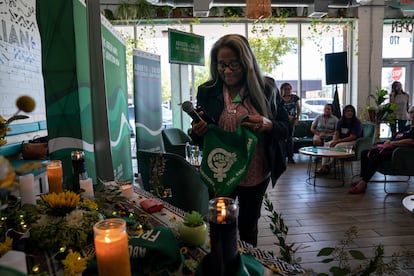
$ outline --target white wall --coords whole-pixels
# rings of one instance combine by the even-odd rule
[[[30,118],[25,120],[16,121],[15,123],[21,123],[45,120],[45,103],[44,90],[41,61],[41,42],[35,14],[36,0],[27,0],[23,1],[0,1],[0,115],[7,118],[16,112],[15,100],[22,95],[30,95],[36,100],[36,107],[33,113],[29,114]]]

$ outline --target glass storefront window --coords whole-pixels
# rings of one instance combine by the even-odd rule
[[[311,23],[275,22],[234,23],[228,24],[221,22],[211,22],[191,25],[183,24],[176,26],[165,25],[146,26],[137,26],[135,30],[139,45],[142,50],[161,55],[162,87],[163,93],[170,88],[170,66],[168,60],[168,28],[172,28],[187,32],[192,32],[205,37],[205,66],[193,66],[194,71],[189,76],[190,83],[194,77],[194,93],[200,84],[207,80],[209,74],[210,50],[213,44],[223,35],[233,33],[238,33],[247,37],[251,44],[253,51],[261,51],[265,48],[275,50],[262,54],[255,54],[262,66],[262,71],[274,78],[279,87],[284,81],[292,84],[293,90],[301,99],[304,107],[303,118],[312,119],[322,112],[324,103],[332,102],[335,89],[335,85],[326,85],[325,74],[325,54],[346,51],[347,41],[343,38],[350,23],[336,24],[332,22],[312,24]],[[341,100],[345,85],[339,84],[338,89]],[[133,33],[130,28],[127,32],[131,38]],[[268,46],[277,45],[277,50],[271,47]]]

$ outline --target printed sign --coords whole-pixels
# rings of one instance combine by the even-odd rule
[[[171,29],[168,30],[169,44],[169,62],[171,63],[188,64],[204,66],[205,61],[204,56],[204,37],[197,35],[183,32]]]
[[[401,79],[403,71],[402,67],[394,67],[392,70],[391,76],[392,74],[392,79],[395,81],[399,81]]]

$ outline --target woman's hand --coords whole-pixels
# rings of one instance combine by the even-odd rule
[[[248,121],[242,122],[242,126],[244,126],[248,127],[254,131],[256,132],[260,132],[267,131],[272,129],[273,125],[272,121],[265,117],[260,115],[249,115],[248,117]]]
[[[293,125],[296,125],[294,126],[298,125],[299,121],[299,120],[297,117],[293,119]]]
[[[330,142],[329,147],[334,147],[341,141],[337,140],[334,140]]]
[[[192,128],[192,132],[196,134],[197,136],[201,136],[200,137],[205,135],[208,129],[207,126],[207,122],[203,120],[202,120],[198,122],[193,121],[191,122]],[[201,112],[197,113],[200,115],[200,118],[203,114],[202,110]]]

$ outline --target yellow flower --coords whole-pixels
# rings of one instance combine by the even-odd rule
[[[65,192],[59,193],[57,194],[53,192],[42,196],[43,201],[48,204],[50,208],[73,207],[74,209],[77,205],[80,199],[80,195],[75,193],[71,191],[67,191]]]
[[[280,269],[273,265],[269,268],[272,270],[272,271],[278,274],[281,274],[282,272]]]
[[[73,276],[77,275],[81,273],[86,269],[88,261],[89,261],[90,257],[88,257],[82,258],[78,252],[74,252],[70,249],[68,254],[64,260],[62,260],[62,264],[64,265],[64,275],[67,276]]]
[[[89,207],[89,208],[94,210],[98,210],[98,204],[95,202],[91,200],[87,199],[83,199],[81,203],[83,207],[84,206]]]
[[[33,98],[29,96],[20,96],[16,101],[16,105],[18,108],[18,109],[23,111],[27,113],[29,113],[33,111],[35,107],[35,102]]]
[[[47,213],[53,216],[61,217],[66,215],[76,209],[77,205],[80,200],[80,195],[77,194],[71,191],[68,191],[57,194],[53,192],[42,196],[42,199],[48,207]]]
[[[13,168],[10,163],[5,157],[1,156],[0,157],[0,188],[5,189],[10,189],[17,186],[17,184],[15,181],[15,177],[16,175]]]
[[[2,243],[0,243],[0,257],[1,257],[5,254],[11,249],[12,245],[13,239],[7,236],[6,235],[5,241]]]

